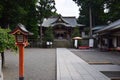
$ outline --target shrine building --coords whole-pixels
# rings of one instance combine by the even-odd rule
[[[84,25],[80,24],[78,24],[76,18],[74,17],[69,16],[71,17],[64,17],[60,15],[59,15],[55,17],[51,17],[46,19],[45,18],[42,25],[43,33],[44,35],[44,30],[49,27],[52,27],[53,29],[54,38],[57,39],[62,40],[63,39],[67,39],[65,40],[71,39],[71,36],[75,27],[79,27]]]

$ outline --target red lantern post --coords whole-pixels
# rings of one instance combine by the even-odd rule
[[[24,47],[28,45],[28,41],[27,36],[30,35],[34,35],[27,30],[26,29],[24,26],[25,25],[19,24],[18,24],[16,28],[11,32],[10,33],[14,35],[15,35],[16,41],[16,45],[18,46],[19,50],[19,80],[24,80]]]

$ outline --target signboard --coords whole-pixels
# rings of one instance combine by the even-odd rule
[[[94,39],[89,39],[89,47],[94,47]]]
[[[78,40],[75,40],[74,45],[77,49]]]

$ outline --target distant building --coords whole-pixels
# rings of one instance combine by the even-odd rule
[[[71,44],[73,43],[70,42],[72,38],[72,34],[74,30],[75,27],[79,27],[79,29],[83,26],[85,25],[79,24],[78,25],[76,18],[71,16],[63,17],[65,16],[57,15],[59,16],[52,17],[45,19],[44,20],[42,24],[42,34],[44,38],[45,36],[44,35],[46,30],[48,27],[52,27],[53,31],[54,38],[53,47],[71,47]]]
[[[82,25],[77,23],[76,18],[74,17],[64,17],[60,15],[56,16],[58,17],[51,17],[47,19],[44,19],[42,26],[43,30],[43,34],[44,36],[44,32],[47,27],[52,27],[53,28],[53,32],[55,39],[67,39],[71,38],[72,33],[75,27],[80,27],[84,25]]]

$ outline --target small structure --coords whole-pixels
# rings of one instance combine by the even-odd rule
[[[19,45],[20,44],[24,44],[26,47],[28,44],[28,38],[27,40],[28,35],[33,35],[33,33],[29,32],[25,27],[25,26],[19,23],[16,28],[12,31],[9,33],[15,35],[16,40],[16,44]]]
[[[28,41],[27,36],[30,35],[34,35],[27,30],[26,29],[24,26],[25,25],[19,24],[18,24],[16,28],[12,31],[9,33],[15,35],[16,40],[16,44],[19,48],[19,80],[24,80],[24,47],[28,45]]]
[[[120,50],[120,19],[116,21],[101,29],[96,31],[97,36],[98,40],[98,47],[102,49],[109,50]]]
[[[74,41],[74,47],[77,48],[78,48],[78,40],[81,40],[83,38],[79,37],[74,37],[72,38]]]

